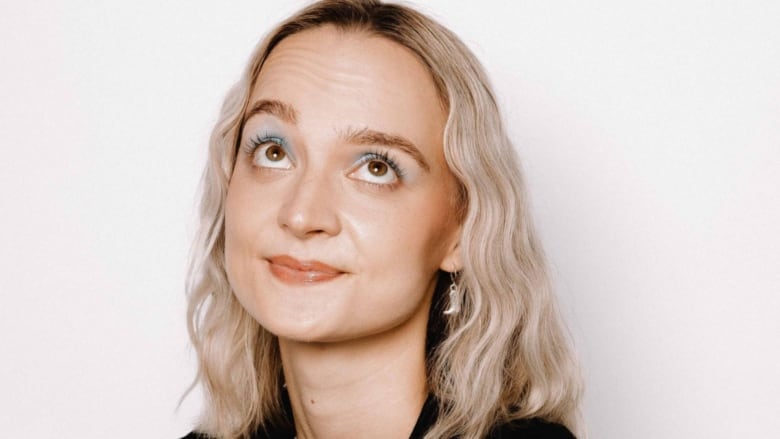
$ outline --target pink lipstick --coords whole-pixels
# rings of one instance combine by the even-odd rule
[[[292,257],[285,255],[280,255],[267,258],[271,273],[278,279],[286,283],[293,284],[310,284],[320,282],[325,282],[334,279],[345,272],[318,261],[300,261]]]

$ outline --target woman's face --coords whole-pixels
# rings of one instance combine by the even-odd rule
[[[387,39],[325,27],[289,36],[273,50],[264,65],[252,92],[226,202],[226,267],[230,283],[242,305],[264,328],[281,337],[303,341],[342,341],[387,332],[427,312],[439,268],[451,271],[460,267],[456,248],[459,230],[455,212],[456,182],[443,159],[442,136],[446,118],[433,82],[424,65],[407,49]]]

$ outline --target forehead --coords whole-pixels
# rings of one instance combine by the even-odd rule
[[[298,33],[284,39],[271,51],[260,72],[253,88],[250,103],[265,99],[282,101],[295,108],[299,123],[315,128],[328,125],[332,128],[348,125],[359,128],[366,127],[413,137],[415,142],[440,144],[446,116],[433,80],[427,68],[411,50],[385,38],[359,31],[341,30],[330,25]]]

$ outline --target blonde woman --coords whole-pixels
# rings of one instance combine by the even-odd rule
[[[201,204],[202,231],[196,243],[188,292],[190,333],[199,361],[198,383],[206,394],[202,419],[188,438],[571,438],[583,434],[577,412],[580,398],[579,372],[558,314],[543,258],[529,218],[517,157],[504,131],[489,81],[475,57],[450,31],[411,8],[372,0],[325,0],[311,5],[274,29],[254,52],[243,79],[229,92],[212,136]]]

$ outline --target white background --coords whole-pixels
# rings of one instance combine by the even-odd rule
[[[499,1],[457,2],[438,0],[419,5],[457,32],[484,62],[500,95],[508,125],[525,162],[537,222],[552,264],[562,304],[582,358],[588,387],[585,410],[592,438],[689,438],[778,437],[780,433],[780,36],[780,1]],[[0,10],[0,435],[13,438],[173,438],[188,432],[201,400],[197,393],[175,408],[195,369],[185,330],[184,269],[193,227],[195,195],[209,133],[224,94],[239,75],[253,45],[269,27],[305,3],[271,1],[199,2],[2,1]]]

